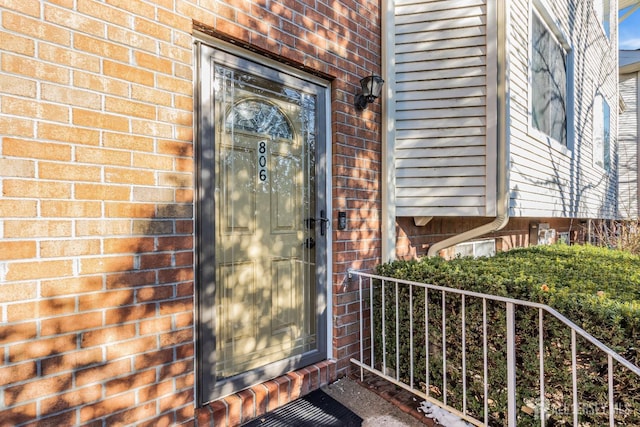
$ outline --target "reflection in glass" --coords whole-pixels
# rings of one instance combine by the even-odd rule
[[[315,237],[315,229],[307,226],[306,219],[315,217],[316,203],[315,172],[316,118],[316,96],[248,73],[217,65],[214,84],[216,136],[215,186],[216,320],[216,379],[228,378],[290,357],[299,356],[316,348],[316,332],[315,249],[306,242]]]
[[[532,17],[532,45],[531,86],[532,122],[534,127],[564,145],[567,145],[567,116],[566,112],[567,84],[566,52],[538,16],[534,13]]]

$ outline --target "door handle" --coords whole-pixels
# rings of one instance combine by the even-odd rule
[[[329,219],[325,217],[325,211],[321,209],[320,213],[320,217],[319,218],[315,218],[315,220],[320,221],[320,233],[322,237],[323,235],[324,237],[326,228],[328,227],[330,223]]]
[[[316,222],[320,222],[320,235],[324,237],[326,228],[331,224],[329,219],[325,217],[325,211],[321,209],[320,213],[320,217],[315,218],[311,217],[305,219],[305,226],[309,229],[315,229]]]

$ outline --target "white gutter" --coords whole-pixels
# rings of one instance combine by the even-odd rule
[[[497,114],[493,118],[488,109],[487,120],[487,166],[490,162],[490,140],[492,136],[491,123],[495,120],[496,128],[494,132],[496,143],[496,194],[495,219],[491,222],[436,243],[429,247],[427,255],[431,257],[439,255],[440,251],[455,245],[499,230],[505,227],[509,220],[509,202],[510,198],[508,180],[508,105],[509,101],[508,74],[508,41],[507,32],[510,31],[509,24],[509,0],[489,0],[487,6],[487,76],[491,76],[490,67],[492,63],[497,64],[496,74],[497,78],[497,83],[488,84],[487,99],[488,106],[492,101],[491,92],[497,92],[496,107]],[[493,37],[489,37],[490,32],[494,32]]]
[[[394,260],[396,256],[396,206],[395,193],[396,189],[395,180],[396,171],[395,166],[395,65],[395,0],[383,0],[381,16],[382,36],[382,76],[385,81],[383,89],[385,95],[381,97],[382,107],[382,170],[381,188],[382,208],[381,213],[382,217],[381,236],[382,262],[388,262]]]

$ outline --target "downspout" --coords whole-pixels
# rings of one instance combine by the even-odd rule
[[[495,121],[495,130],[493,134],[495,138],[496,162],[496,194],[495,217],[493,221],[431,245],[428,250],[427,256],[432,257],[439,255],[440,251],[460,243],[500,230],[506,226],[509,220],[509,202],[510,198],[508,180],[508,143],[509,139],[508,126],[508,106],[509,102],[508,71],[508,39],[507,34],[510,25],[508,0],[489,0],[487,6],[487,77],[492,75],[490,68],[492,63],[497,64],[495,86],[488,84],[487,97],[487,107],[495,100],[496,114],[492,118],[489,107],[487,110],[487,165],[489,161],[489,142],[492,135],[490,130],[491,122]],[[491,97],[491,93],[497,93],[496,99]],[[494,32],[493,37],[489,37],[489,32]],[[492,49],[495,56],[491,57]]]

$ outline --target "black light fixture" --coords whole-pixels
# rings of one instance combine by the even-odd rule
[[[384,81],[380,76],[375,75],[371,75],[360,80],[361,87],[362,92],[356,95],[355,100],[355,105],[358,110],[364,110],[368,104],[376,100],[379,96],[381,92]]]

